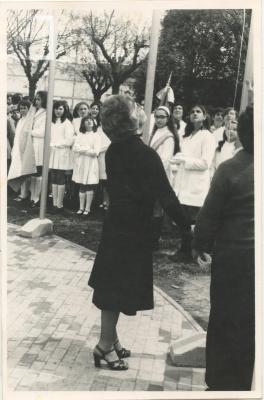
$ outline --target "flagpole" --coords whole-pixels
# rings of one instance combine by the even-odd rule
[[[249,99],[249,91],[253,82],[253,40],[252,36],[253,24],[253,13],[252,13],[250,26],[248,42],[246,61],[245,67],[243,84],[241,100],[240,107],[240,113],[244,111],[245,110],[247,106],[249,101],[253,101],[253,99]]]
[[[44,147],[43,161],[42,180],[41,190],[40,211],[40,219],[45,219],[46,208],[48,187],[49,160],[50,154],[50,139],[52,116],[54,89],[55,72],[56,60],[57,36],[57,26],[58,22],[57,13],[56,10],[53,15],[53,29],[51,33],[52,44],[50,50],[49,73],[48,86],[47,105],[46,122],[45,126]]]
[[[152,24],[150,44],[150,48],[148,58],[148,63],[146,85],[144,110],[147,116],[146,122],[144,126],[143,135],[143,140],[146,144],[149,138],[150,122],[152,107],[153,95],[154,85],[156,66],[157,55],[159,35],[160,25],[160,10],[153,10],[152,19]]]

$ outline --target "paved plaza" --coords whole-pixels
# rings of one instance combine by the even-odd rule
[[[107,367],[95,368],[93,362],[92,351],[98,340],[100,329],[100,312],[91,302],[92,290],[87,284],[94,258],[94,253],[80,246],[54,235],[35,239],[23,238],[18,235],[18,227],[8,224],[7,285],[8,388],[17,391],[182,391],[190,390],[199,391],[204,390],[204,368],[176,367],[171,364],[168,353],[171,343],[181,337],[198,332],[199,328],[186,312],[160,290],[155,287],[155,309],[150,311],[138,312],[134,318],[121,314],[118,326],[121,343],[132,351],[132,356],[128,359],[129,371],[111,371]]]

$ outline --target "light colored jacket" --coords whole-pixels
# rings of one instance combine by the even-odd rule
[[[181,149],[184,161],[179,167],[174,188],[175,192],[178,197],[181,204],[186,205],[200,207],[202,206],[210,186],[210,168],[214,157],[216,146],[215,140],[212,133],[207,130],[200,130],[193,135],[183,138]]]
[[[52,169],[67,170],[71,170],[73,167],[72,152],[71,147],[74,141],[74,129],[72,123],[67,119],[62,122],[59,120],[51,124],[50,160],[49,167]]]
[[[32,137],[33,149],[34,147],[35,160],[36,166],[42,166],[43,164],[44,139],[45,133],[46,114],[46,110],[42,108],[40,108],[40,109],[36,111],[34,118],[31,135]]]
[[[97,184],[99,181],[99,169],[98,156],[100,152],[101,146],[101,140],[99,134],[96,132],[91,132],[87,133],[79,133],[76,138],[73,146],[74,158],[74,163],[72,180],[77,183],[84,184],[84,185],[91,184]]]

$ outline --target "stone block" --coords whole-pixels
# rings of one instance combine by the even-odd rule
[[[48,234],[52,234],[53,232],[53,222],[50,220],[46,218],[44,219],[36,218],[29,221],[21,227],[18,233],[20,236],[32,238],[37,238]]]

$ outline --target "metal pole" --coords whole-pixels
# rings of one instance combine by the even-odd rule
[[[245,111],[246,108],[248,104],[249,100],[254,100],[248,98],[248,91],[249,87],[247,83],[248,80],[249,85],[253,85],[253,31],[253,12],[252,10],[251,22],[250,26],[248,43],[246,61],[245,67],[243,84],[242,91],[240,107],[240,113],[244,111]]]
[[[154,84],[156,65],[158,45],[160,25],[160,10],[154,10],[152,17],[152,24],[150,44],[150,48],[148,58],[147,79],[146,84],[144,109],[147,116],[146,122],[144,126],[143,135],[143,142],[147,143],[149,136],[150,124],[150,120],[152,108],[153,92],[154,88]]]
[[[76,73],[78,58],[78,44],[76,48],[75,60],[74,77],[73,81],[72,96],[72,104],[71,106],[73,111],[74,107],[74,97],[75,93],[76,77]]]
[[[48,185],[49,160],[50,154],[50,138],[52,115],[53,101],[54,91],[55,69],[56,58],[57,38],[57,29],[58,21],[57,12],[55,11],[53,15],[53,21],[51,34],[51,38],[52,44],[50,48],[49,75],[48,84],[47,109],[45,131],[44,142],[43,167],[42,179],[41,190],[40,213],[40,219],[45,219],[47,197]]]

